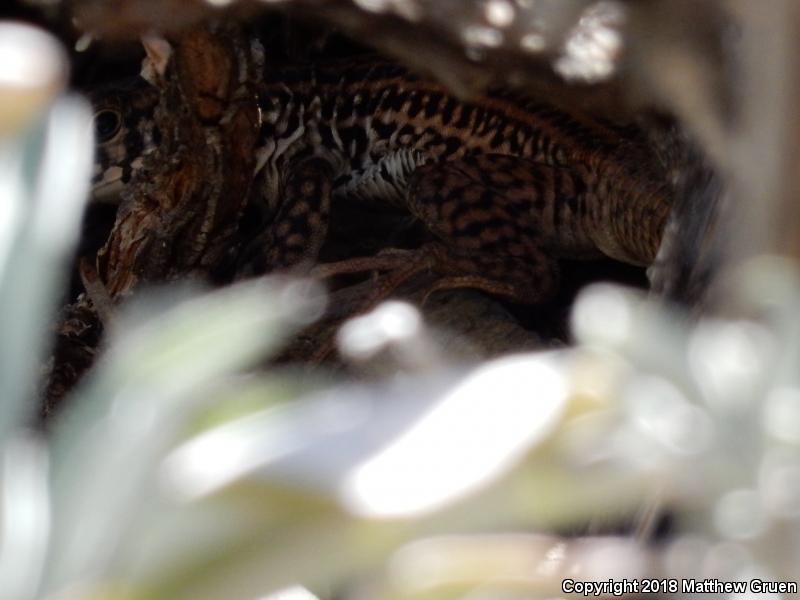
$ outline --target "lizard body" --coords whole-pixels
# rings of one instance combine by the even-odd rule
[[[397,65],[367,61],[348,61],[269,70],[257,87],[261,117],[253,198],[268,216],[263,232],[251,241],[242,259],[243,272],[259,273],[313,262],[326,235],[331,199],[343,196],[405,208],[424,222],[440,242],[419,265],[439,271],[455,285],[479,288],[525,302],[541,301],[553,289],[555,274],[554,257],[589,258],[603,254],[626,263],[648,265],[654,260],[671,204],[671,191],[662,166],[638,129],[501,91],[462,102],[441,86],[415,76]],[[158,133],[121,115],[120,133],[101,142],[98,182],[125,172],[157,143]],[[137,131],[141,147],[130,152],[131,131]],[[125,165],[112,165],[114,157]]]

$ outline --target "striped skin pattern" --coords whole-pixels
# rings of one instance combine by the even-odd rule
[[[239,276],[312,266],[326,237],[329,214],[338,196],[383,203],[408,210],[427,225],[438,241],[408,255],[398,256],[397,268],[410,274],[427,268],[441,274],[440,287],[474,287],[524,303],[544,301],[557,285],[557,258],[590,258],[603,255],[635,265],[648,265],[654,260],[671,204],[671,191],[664,170],[638,130],[499,91],[461,102],[442,87],[415,76],[396,65],[364,60],[269,70],[259,87],[261,122],[254,197],[266,224],[247,245],[240,258]],[[326,270],[327,274],[387,266],[386,256],[375,260],[357,258]]]
[[[424,222],[441,243],[397,262],[410,270],[408,261],[441,272],[443,287],[472,286],[525,303],[541,302],[554,290],[557,273],[555,257],[592,258],[602,254],[635,265],[649,265],[655,257],[672,201],[662,166],[657,163],[638,130],[498,92],[463,103],[438,85],[413,76],[398,66],[366,62],[303,67],[272,72],[262,86],[262,130],[259,156],[260,184],[268,210],[277,215],[272,226],[254,240],[243,260],[247,274],[313,263],[325,234],[332,197],[346,196],[372,202],[380,201],[407,209]],[[349,272],[353,263],[345,260],[340,271]],[[371,262],[362,260],[356,263],[367,269]]]

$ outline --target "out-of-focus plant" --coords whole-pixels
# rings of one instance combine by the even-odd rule
[[[340,337],[344,352],[363,361],[393,345],[409,370],[382,384],[323,386],[305,376],[242,373],[276,347],[286,333],[319,311],[318,292],[301,282],[255,282],[204,295],[175,290],[149,296],[116,318],[103,357],[75,392],[71,410],[58,420],[46,442],[24,429],[64,255],[75,238],[91,157],[88,115],[80,101],[64,99],[45,109],[63,77],[58,52],[41,33],[28,31],[11,45],[26,48],[16,60],[45,60],[47,77],[19,79],[39,83],[40,101],[24,104],[2,101],[0,240],[0,436],[0,592],[10,598],[111,598],[218,599],[267,597],[308,599],[311,590],[372,598],[552,597],[561,593],[561,580],[628,580],[650,577],[791,580],[798,557],[796,543],[800,473],[798,417],[800,334],[796,320],[800,290],[790,265],[762,259],[743,272],[752,320],[706,320],[693,328],[650,300],[606,286],[585,292],[574,314],[575,349],[511,357],[466,369],[424,368],[416,357],[437,355],[415,312],[405,305],[386,306],[352,324]],[[537,533],[633,516],[639,537],[565,539]],[[680,520],[674,540],[658,551],[643,545],[661,508],[669,507]],[[9,85],[8,61],[0,60],[0,85]]]
[[[3,333],[3,351],[0,363],[0,398],[5,418],[0,421],[0,441],[8,434],[10,428],[30,406],[30,396],[42,348],[43,334],[54,305],[54,295],[63,281],[63,259],[77,237],[92,159],[92,139],[88,109],[83,102],[73,97],[62,98],[51,108],[50,104],[66,80],[66,60],[57,42],[38,30],[17,24],[0,24],[0,329]]]
[[[0,576],[4,594],[23,597],[31,592],[43,563],[48,531],[48,504],[45,479],[46,453],[38,442],[19,433],[16,428],[36,409],[32,402],[35,377],[43,355],[45,333],[59,285],[65,253],[76,239],[91,165],[92,141],[88,110],[83,102],[74,98],[62,98],[50,107],[66,80],[66,60],[57,42],[39,30],[17,24],[0,23],[0,332],[0,450],[2,454],[2,536],[0,540]]]

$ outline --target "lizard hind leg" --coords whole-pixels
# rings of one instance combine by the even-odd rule
[[[539,231],[541,218],[535,209],[539,196],[548,195],[540,204],[545,205],[552,196],[553,167],[508,156],[489,155],[418,167],[412,176],[407,194],[407,206],[439,240],[414,250],[383,252],[375,256],[350,259],[316,267],[312,274],[323,277],[371,270],[391,272],[377,284],[366,305],[370,306],[389,295],[404,282],[419,272],[430,271],[441,278],[429,288],[426,298],[436,291],[457,288],[472,288],[521,304],[537,304],[547,301],[556,290],[558,275],[556,261],[545,253]]]
[[[537,304],[547,301],[556,290],[558,277],[557,262],[544,251],[540,233],[541,215],[536,213],[535,206],[547,204],[549,188],[540,184],[540,179],[550,177],[552,167],[506,155],[484,155],[443,163],[426,165],[417,169],[411,179],[407,199],[409,208],[440,241],[431,268],[443,277],[429,289],[426,298],[435,291],[457,288],[472,288],[522,304]]]

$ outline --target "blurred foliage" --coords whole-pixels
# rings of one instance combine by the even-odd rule
[[[91,161],[88,115],[84,102],[58,93],[64,74],[56,67],[23,84],[26,99],[41,94],[41,102],[0,102],[0,110],[16,111],[0,142],[0,454],[0,590],[10,598],[257,598],[279,589],[278,598],[308,598],[304,585],[321,596],[386,598],[551,597],[560,593],[562,579],[578,572],[582,580],[660,577],[791,580],[800,561],[796,540],[800,492],[800,323],[800,285],[791,262],[761,256],[746,264],[737,277],[750,315],[690,323],[652,300],[608,285],[587,290],[573,313],[576,347],[558,352],[521,355],[462,369],[440,366],[423,374],[405,373],[378,384],[337,384],[292,371],[252,374],[249,369],[277,350],[289,332],[320,314],[321,293],[306,282],[267,280],[206,293],[185,289],[161,290],[139,298],[114,323],[106,351],[47,437],[29,428],[38,371],[68,249],[74,244]],[[562,538],[554,533],[632,517],[634,535]],[[63,61],[49,39],[28,30],[20,68],[34,69],[24,58],[50,56],[51,66]],[[668,508],[679,522],[666,545],[649,546],[657,516]],[[417,348],[426,331],[420,327],[401,335],[384,334],[385,344]],[[388,327],[386,310],[367,316],[377,337]],[[21,86],[0,76],[0,98]]]

